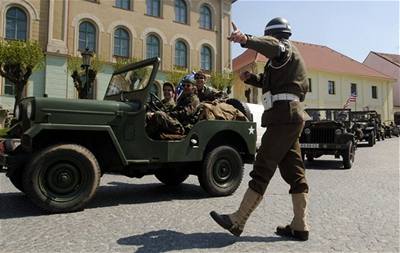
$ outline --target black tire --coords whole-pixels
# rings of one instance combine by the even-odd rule
[[[368,146],[372,147],[373,145],[374,147],[375,141],[375,136],[373,132],[372,131],[368,138]]]
[[[343,156],[343,161],[344,169],[349,169],[351,168],[354,161],[355,153],[355,148],[352,142],[351,141],[347,143],[347,148],[343,151],[342,158]]]
[[[234,98],[230,98],[226,100],[226,103],[231,105],[240,111],[246,116],[249,121],[253,121],[253,115],[250,110],[247,104],[240,101]]]
[[[307,154],[307,157],[306,155],[307,159],[308,162],[313,162],[314,161],[314,157],[311,155]]]
[[[94,155],[86,148],[82,146],[73,144],[60,144],[46,148],[34,155],[26,167],[24,173],[23,184],[25,191],[28,196],[36,205],[45,210],[51,212],[70,212],[80,210],[94,195],[99,184],[101,172],[97,161]]]
[[[21,169],[17,169],[14,171],[9,175],[8,176],[12,184],[20,191],[24,193],[25,192],[23,186],[22,178],[23,176],[21,171],[22,171]]]
[[[155,174],[155,176],[159,181],[168,186],[178,186],[188,178],[189,174],[184,172],[180,170],[166,168],[164,169],[158,170]]]
[[[219,146],[208,153],[205,158],[200,172],[198,176],[201,187],[209,194],[212,196],[224,196],[231,195],[239,186],[243,177],[243,164],[242,159],[238,152],[234,148],[227,146]]]

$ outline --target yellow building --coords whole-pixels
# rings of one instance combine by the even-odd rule
[[[352,110],[376,110],[382,117],[385,120],[393,119],[393,89],[394,79],[327,47],[308,43],[294,42],[302,55],[307,67],[310,90],[306,95],[305,106],[308,108],[343,108],[351,94],[357,95],[356,103],[350,103],[348,108]],[[233,92],[233,96],[243,101],[247,101],[251,103],[260,103],[261,99],[261,89],[256,88],[245,84],[237,77],[239,73],[246,70],[255,73],[262,73],[265,65],[268,59],[264,56],[252,50],[246,50],[243,54],[233,59],[233,69],[235,76]]]
[[[25,95],[43,96],[43,94],[53,97],[76,98],[76,94],[72,81],[67,71],[67,59],[68,55],[78,56],[85,48],[95,51],[99,58],[108,63],[97,76],[97,84],[94,91],[94,98],[102,99],[113,69],[111,64],[119,57],[125,58],[134,57],[142,59],[158,56],[162,59],[161,71],[171,70],[173,66],[180,66],[189,70],[200,69],[219,72],[225,69],[231,69],[230,43],[225,39],[230,30],[232,0],[47,0],[0,0],[0,39],[38,40],[46,55],[45,69],[33,74]],[[3,79],[0,83],[0,105],[10,108],[13,103],[13,86]],[[159,75],[158,79],[164,79],[164,75]]]

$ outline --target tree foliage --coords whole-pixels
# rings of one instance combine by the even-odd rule
[[[16,106],[22,98],[23,91],[33,71],[42,68],[44,65],[44,55],[42,50],[39,44],[35,41],[4,40],[0,40],[0,75],[7,79],[15,85],[15,97],[14,112],[16,107]]]
[[[91,64],[88,71],[88,81],[86,81],[86,74],[85,69],[81,67],[82,65],[82,58],[77,56],[69,56],[67,63],[67,69],[71,75],[73,79],[74,85],[78,93],[78,98],[82,99],[86,99],[89,95],[89,90],[93,89],[93,84],[96,78],[97,73],[103,69],[104,63],[95,53],[91,60]]]
[[[210,82],[211,86],[219,90],[223,91],[227,91],[229,95],[232,86],[233,84],[233,73],[225,70],[222,73],[218,72],[213,72],[210,77]]]
[[[179,67],[175,65],[171,71],[166,71],[166,80],[174,84],[174,86],[177,86],[182,79],[187,75],[188,71],[186,68]]]

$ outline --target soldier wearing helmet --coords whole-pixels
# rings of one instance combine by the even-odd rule
[[[210,213],[213,219],[221,226],[237,236],[242,233],[245,224],[250,215],[254,211],[261,201],[268,185],[278,166],[283,179],[290,185],[289,193],[292,197],[294,216],[290,224],[285,226],[278,226],[276,230],[277,235],[286,236],[298,240],[308,240],[309,230],[306,219],[308,185],[305,176],[305,171],[300,149],[299,140],[304,124],[304,112],[302,108],[302,102],[308,89],[307,76],[304,62],[299,52],[289,39],[292,33],[291,26],[285,18],[274,18],[266,25],[263,36],[255,36],[244,34],[232,23],[233,31],[228,39],[235,43],[240,43],[242,47],[252,49],[264,55],[269,59],[264,68],[264,73],[254,74],[247,71],[240,74],[240,79],[247,84],[262,88],[262,101],[265,110],[262,116],[262,126],[268,128],[263,136],[261,145],[257,153],[253,168],[250,174],[251,178],[249,186],[237,211],[226,215],[214,211]]]

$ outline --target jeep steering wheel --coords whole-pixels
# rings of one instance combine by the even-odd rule
[[[159,97],[154,93],[152,92],[150,92],[150,96],[149,107],[151,111],[167,111],[166,108]],[[162,106],[159,106],[160,105]]]

